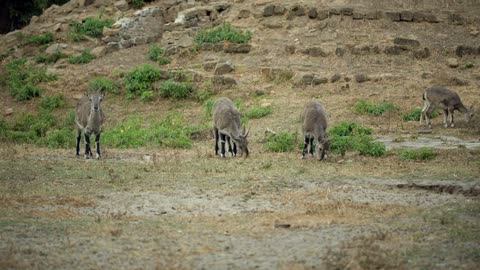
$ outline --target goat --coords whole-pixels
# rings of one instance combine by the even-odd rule
[[[76,107],[76,111],[75,122],[77,126],[76,155],[79,156],[81,135],[82,131],[84,132],[85,146],[85,159],[92,157],[92,153],[90,147],[90,136],[93,132],[95,136],[96,159],[99,159],[101,155],[100,148],[100,136],[102,124],[103,124],[104,116],[101,106],[101,102],[105,96],[105,94],[101,94],[97,92],[91,95],[85,94],[78,102]]]
[[[228,141],[228,151],[235,157],[237,153],[237,144],[242,154],[245,153],[247,158],[249,154],[247,138],[249,131],[245,132],[245,126],[242,132],[240,132],[240,114],[232,101],[225,97],[223,97],[216,100],[213,106],[213,125],[215,140],[215,155],[218,155],[219,148],[218,143],[219,137],[221,142],[221,157],[225,158],[225,141]],[[233,149],[230,143],[230,138],[233,144]]]
[[[319,160],[323,160],[327,151],[329,150],[329,142],[326,137],[327,122],[327,118],[326,113],[324,107],[320,103],[315,101],[312,101],[305,104],[304,109],[301,115],[302,129],[303,134],[304,138],[304,148],[302,152],[302,159],[305,158],[305,154],[308,152],[313,155],[313,144],[316,140],[316,152]],[[307,148],[310,146],[310,149]]]
[[[451,118],[450,122],[450,126],[454,128],[454,111],[457,110],[464,114],[465,120],[468,123],[473,116],[473,106],[468,109],[463,105],[459,96],[456,92],[450,90],[444,87],[435,86],[426,89],[423,94],[424,106],[421,113],[420,118],[420,125],[422,125],[423,119],[424,117],[430,129],[431,127],[431,122],[430,115],[433,110],[437,107],[443,110],[444,120],[443,122],[446,129],[449,125],[447,121],[449,113]]]

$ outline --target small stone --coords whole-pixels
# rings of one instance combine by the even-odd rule
[[[334,83],[340,80],[341,79],[341,75],[337,73],[336,73],[330,78],[330,82],[333,83]]]
[[[476,30],[472,30],[471,32],[470,30],[470,34],[475,37],[479,35],[480,31]]]
[[[53,54],[57,52],[58,51],[62,51],[62,49],[64,49],[68,47],[68,45],[66,44],[60,43],[56,43],[51,45],[45,50],[45,53],[49,54]]]
[[[399,12],[386,12],[385,14],[387,17],[388,18],[393,21],[399,21],[401,20],[401,16]]]
[[[405,38],[398,37],[394,39],[393,43],[403,49],[408,49],[417,48],[420,46],[420,42],[417,41],[417,40]]]
[[[127,1],[123,0],[119,0],[121,1],[118,1],[114,3],[114,7],[121,11],[127,11],[129,9],[129,5],[128,5]]]
[[[311,8],[309,9],[307,14],[310,19],[314,19],[317,18],[318,12],[317,14],[317,9],[315,8]]]
[[[250,12],[251,11],[247,10],[243,9],[245,10],[241,10],[238,15],[237,17],[238,19],[242,19],[250,17]]]
[[[281,15],[285,14],[286,10],[286,8],[282,6],[275,6],[274,9],[274,15]]]
[[[403,11],[401,12],[400,13],[400,20],[402,21],[406,21],[410,22],[413,21],[413,13],[409,11]]]
[[[102,56],[106,55],[107,51],[108,50],[106,46],[101,46],[97,47],[91,50],[91,54],[97,57],[98,58],[102,57]]]
[[[430,57],[431,53],[430,55],[430,51],[429,49],[425,47],[424,49],[420,50],[414,52],[414,57],[418,59],[424,59]]]
[[[285,47],[285,51],[289,54],[294,54],[296,50],[296,49],[295,45],[286,45]]]
[[[9,116],[13,114],[13,108],[9,108],[5,110],[5,116]]]
[[[230,72],[234,70],[234,69],[233,65],[231,61],[227,61],[223,63],[217,63],[215,68],[214,73],[216,75],[222,75]]]
[[[118,35],[120,30],[120,29],[117,28],[117,29],[110,28],[106,27],[104,27],[102,33],[105,36],[111,36]]]
[[[355,81],[358,83],[362,83],[368,81],[368,77],[364,74],[356,74],[354,77]]]
[[[265,17],[273,16],[274,12],[274,6],[272,5],[268,5],[266,6],[265,6],[263,14],[264,18]]]
[[[324,77],[315,76],[312,81],[311,84],[314,85],[324,84],[328,82],[328,78]]]
[[[225,53],[249,53],[251,49],[251,45],[246,43],[242,44],[238,44],[230,43],[231,44],[226,44],[224,47],[221,43],[222,46],[220,50],[224,50]]]
[[[340,11],[341,15],[348,16],[352,16],[353,14],[353,8],[345,7],[343,8],[341,8]]]
[[[317,19],[320,20],[324,20],[328,18],[329,14],[328,10],[321,10],[317,11]]]
[[[457,68],[459,65],[459,63],[457,59],[455,58],[448,58],[447,61],[447,65],[452,68]]]

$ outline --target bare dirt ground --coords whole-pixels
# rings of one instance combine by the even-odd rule
[[[170,65],[160,68],[194,70],[208,79],[211,75],[201,67],[205,58],[229,58],[236,65],[232,74],[239,84],[234,88],[217,91],[213,97],[225,96],[243,101],[247,107],[253,104],[272,104],[273,113],[263,118],[249,120],[251,157],[221,159],[213,156],[213,139],[207,135],[197,140],[189,150],[167,149],[154,145],[138,149],[114,149],[105,144],[102,160],[86,160],[74,157],[74,149],[49,149],[0,142],[0,269],[476,269],[480,263],[480,184],[479,115],[470,126],[457,117],[456,128],[442,128],[440,117],[433,120],[434,126],[431,134],[418,134],[418,123],[401,121],[401,113],[423,105],[421,94],[426,87],[440,83],[457,91],[467,105],[479,105],[479,56],[466,56],[459,59],[460,67],[454,70],[446,65],[446,59],[452,57],[455,46],[463,44],[478,44],[478,37],[469,34],[479,26],[472,24],[461,25],[394,22],[384,19],[372,21],[336,16],[323,21],[311,20],[305,16],[287,20],[283,17],[257,17],[269,1],[234,1],[232,7],[221,16],[236,27],[252,31],[252,51],[246,55],[204,51],[173,57]],[[321,100],[327,109],[331,126],[346,120],[352,120],[373,128],[375,139],[387,143],[387,156],[376,158],[349,153],[344,156],[331,154],[325,162],[312,159],[300,160],[300,152],[274,153],[266,151],[263,142],[266,128],[300,132],[299,117],[303,103],[313,99]],[[63,93],[69,105],[55,113],[61,114],[74,107],[76,97],[85,90],[88,80],[94,76],[108,76],[118,81],[118,74],[146,62],[155,64],[146,57],[149,44],[110,53],[87,64],[55,69],[61,79],[44,85],[47,93]],[[205,124],[203,103],[193,100],[175,101],[158,98],[146,103],[139,100],[129,101],[122,95],[109,95],[102,104],[107,116],[105,129],[111,128],[130,115],[139,115],[144,119],[161,119],[168,111],[181,111],[189,124]],[[392,55],[379,54],[312,57],[298,52],[305,47],[335,44],[345,46],[391,44],[395,37],[413,38],[432,51],[428,59],[417,59],[408,54]],[[351,76],[360,73],[375,77],[386,73],[386,79],[361,83],[342,81],[314,86],[296,87],[295,79],[279,82],[266,79],[261,73],[262,68],[272,67],[299,73],[308,72],[330,75],[336,73]],[[468,16],[478,16],[480,8],[472,1],[445,1],[439,6],[427,1],[397,1],[387,6],[381,1],[321,1],[324,6],[351,5],[355,8],[452,10]],[[376,102],[388,101],[400,106],[398,111],[380,116],[373,116],[355,113],[352,107],[359,98]],[[397,147],[415,148],[429,146],[435,149],[436,159],[424,161],[400,161]],[[14,113],[36,110],[38,100],[15,102],[4,87],[0,91],[0,107],[13,109]],[[165,33],[159,45],[183,38],[191,38],[196,31],[190,30]],[[251,10],[252,16],[238,20],[237,15],[241,9]],[[292,55],[286,52],[285,45],[294,45],[298,51]],[[469,82],[459,86],[451,81],[452,76]],[[470,62],[475,68],[460,69]],[[314,1],[303,1],[306,6]]]

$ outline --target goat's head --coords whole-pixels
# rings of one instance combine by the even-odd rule
[[[103,93],[96,92],[92,94],[87,94],[87,95],[89,98],[90,103],[92,112],[98,112],[101,102],[106,95],[107,94]]]
[[[328,152],[330,147],[330,143],[327,139],[323,139],[319,138],[318,142],[316,145],[316,152],[318,156],[319,160],[323,160],[325,157],[327,150]]]
[[[245,127],[244,126],[243,130],[242,134],[241,134],[237,137],[232,138],[232,139],[238,147],[240,151],[241,154],[245,153],[245,157],[248,157],[249,153],[248,146],[248,141],[247,139],[249,131],[245,131]]]

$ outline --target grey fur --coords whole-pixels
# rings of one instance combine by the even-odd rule
[[[97,160],[100,156],[99,140],[102,126],[103,125],[104,117],[103,111],[101,107],[101,103],[105,95],[97,92],[91,95],[84,95],[78,102],[76,107],[76,111],[75,122],[77,126],[77,155],[79,155],[80,143],[80,139],[82,131],[84,132],[85,138],[86,147],[85,158],[91,157],[90,143],[89,139],[91,134],[95,134],[96,140],[95,142],[97,151],[96,156]]]
[[[434,86],[427,89],[423,92],[424,107],[422,110],[420,117],[420,124],[421,126],[424,118],[431,129],[431,124],[430,113],[436,108],[442,109],[444,116],[444,128],[449,126],[454,127],[454,111],[457,110],[464,114],[465,122],[466,120],[467,124],[473,115],[473,108],[467,109],[463,104],[458,94],[455,92],[443,87]],[[451,118],[449,125],[447,121],[449,113]]]
[[[234,144],[234,149],[238,146],[243,154],[243,151],[247,158],[249,154],[247,137],[249,132],[245,132],[245,126],[242,133],[240,130],[241,126],[240,116],[239,112],[232,101],[225,97],[223,97],[216,100],[213,106],[213,125],[215,137],[215,151],[218,155],[218,140],[220,135],[225,135],[227,140],[231,139]],[[232,155],[236,155],[236,150],[232,150],[229,143],[229,151],[231,151]],[[224,141],[222,141],[222,155],[224,158]]]
[[[326,113],[324,108],[318,101],[312,101],[305,104],[304,109],[301,115],[302,129],[303,134],[305,141],[304,149],[302,153],[302,159],[308,151],[308,145],[310,145],[310,153],[314,154],[313,153],[312,147],[313,140],[316,141],[316,152],[319,160],[324,159],[326,153],[329,149],[329,142],[326,137],[326,131],[328,126]]]

